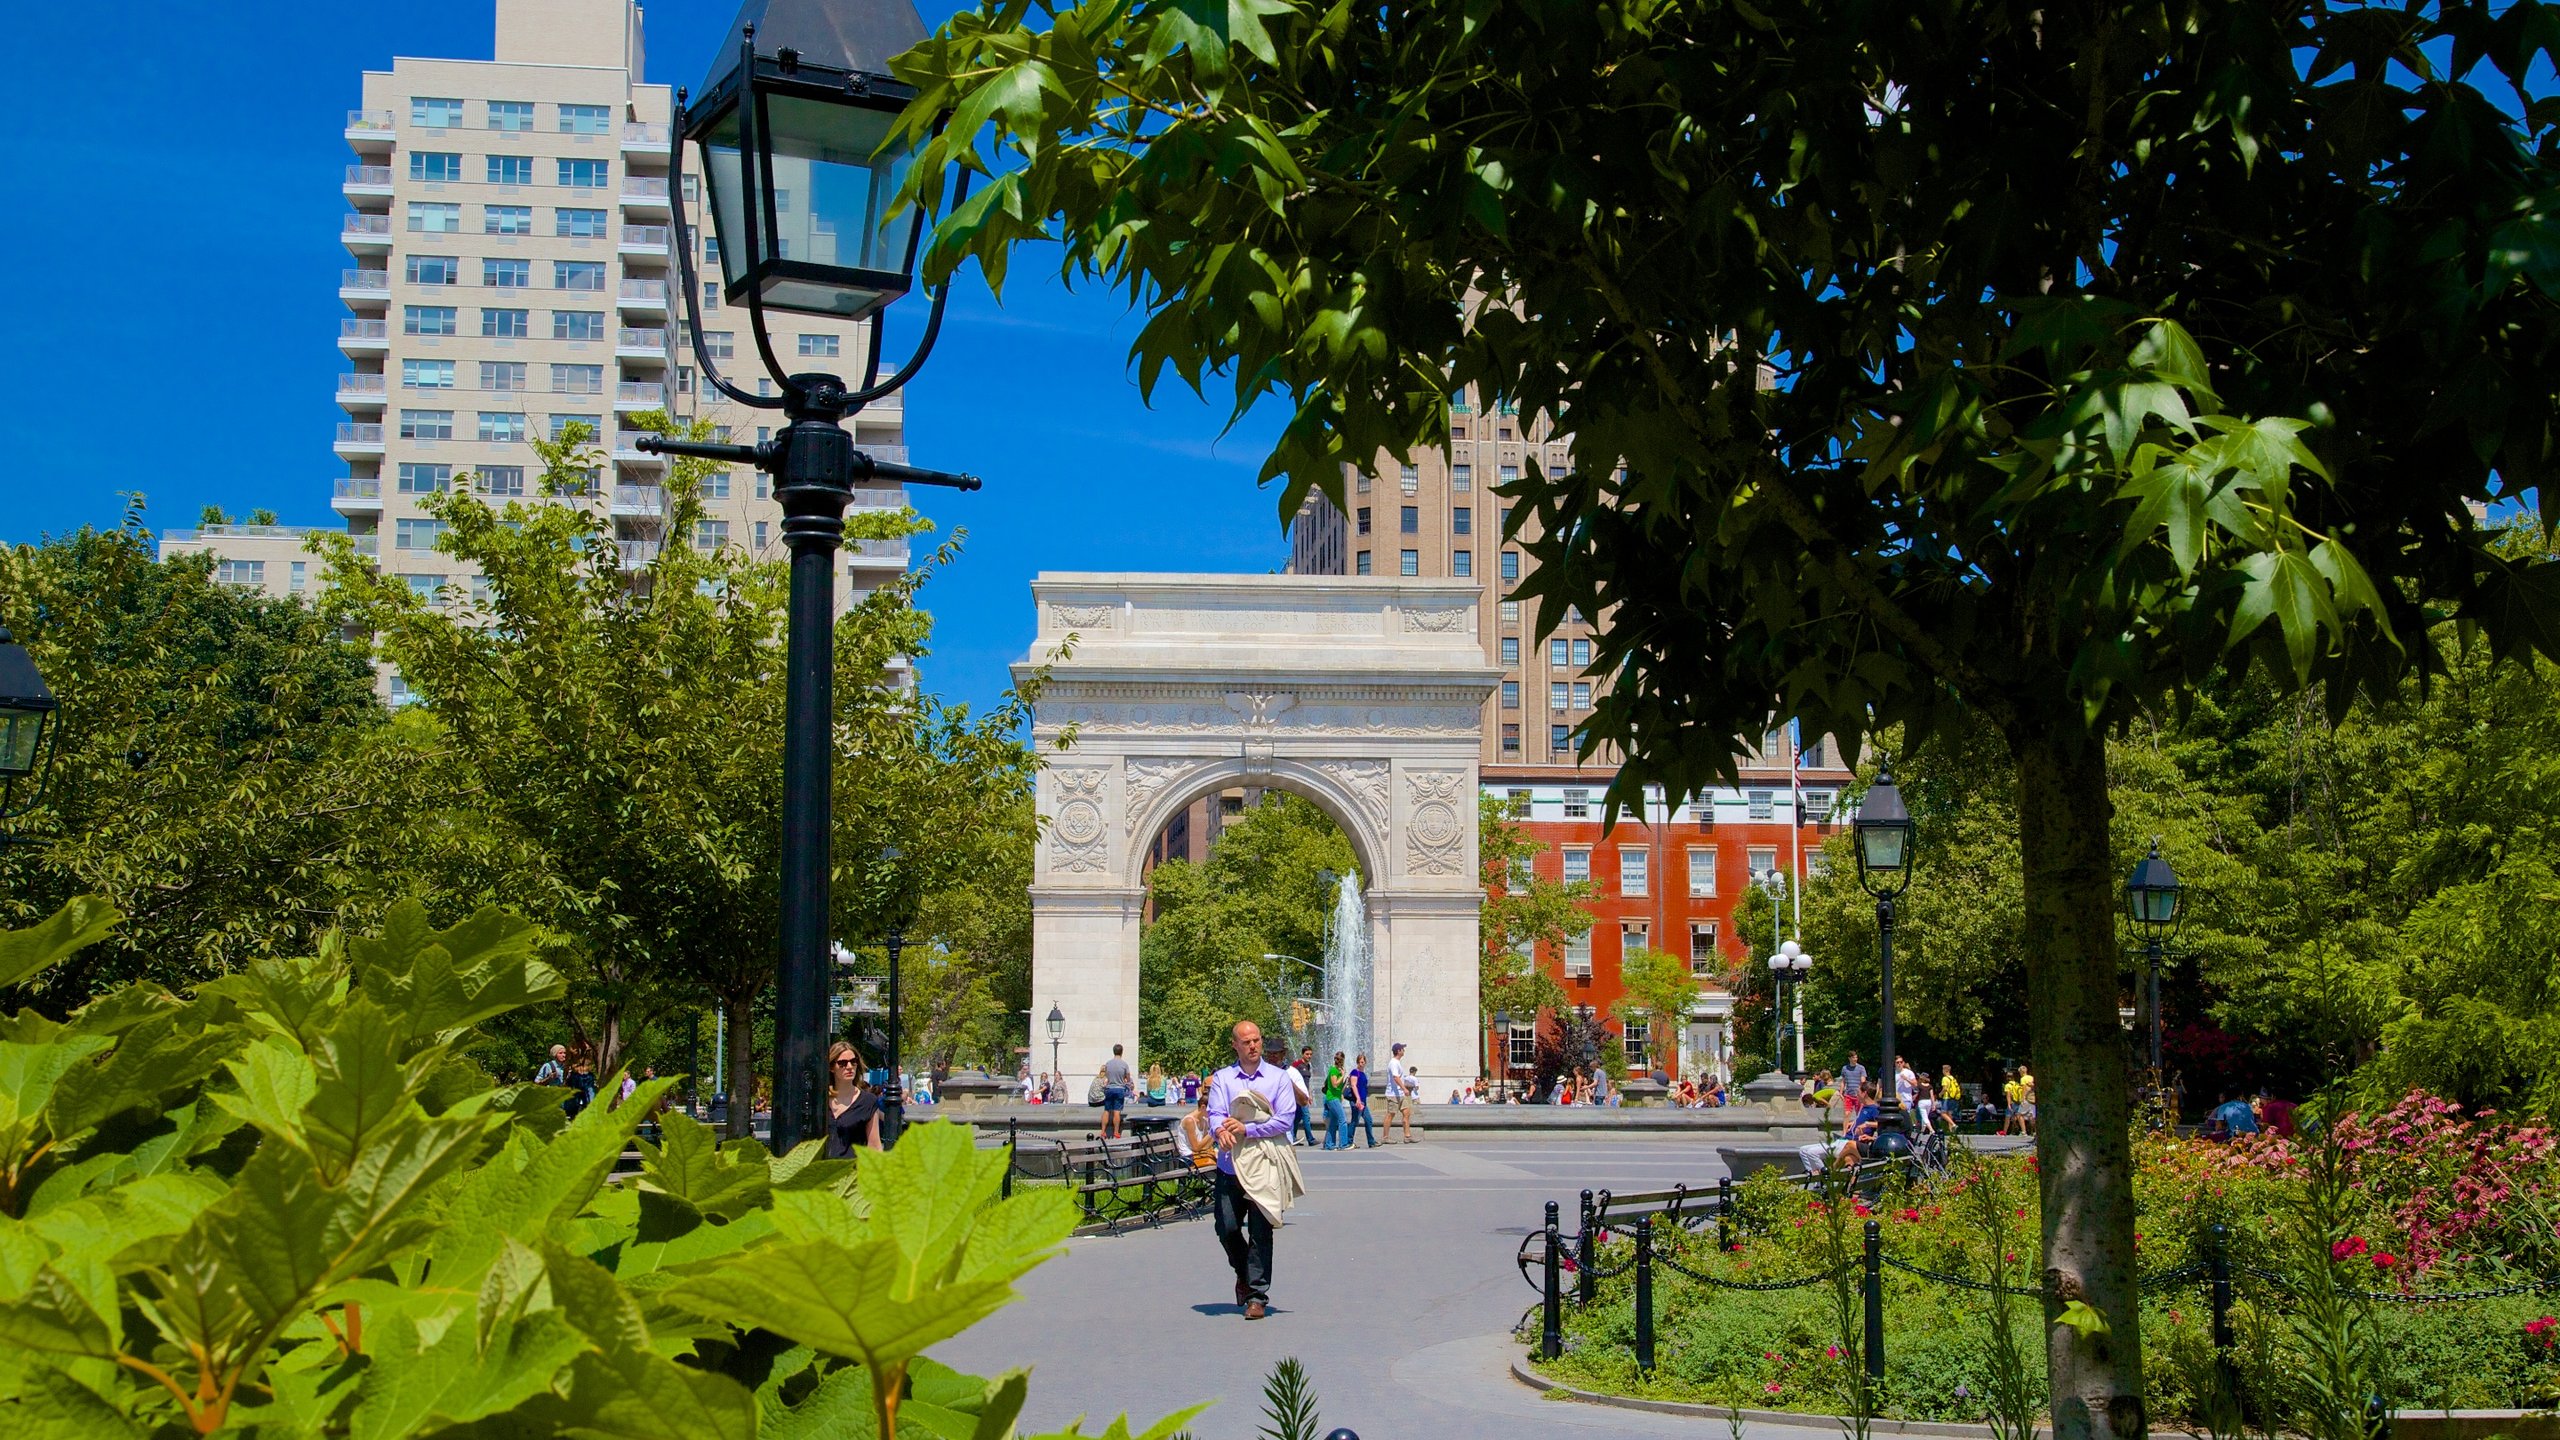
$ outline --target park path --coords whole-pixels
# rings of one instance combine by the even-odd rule
[[[1202,1440],[1251,1440],[1260,1425],[1259,1389],[1279,1358],[1296,1355],[1314,1379],[1325,1427],[1347,1426],[1367,1440],[1508,1436],[1698,1435],[1710,1426],[1698,1420],[1545,1399],[1510,1377],[1508,1331],[1536,1297],[1513,1268],[1521,1237],[1550,1198],[1562,1202],[1568,1228],[1582,1187],[1626,1192],[1712,1182],[1723,1173],[1710,1141],[1592,1139],[1429,1141],[1342,1153],[1298,1152],[1310,1191],[1276,1237],[1272,1316],[1249,1324],[1232,1303],[1232,1280],[1206,1217],[1118,1235],[1085,1237],[1022,1282],[1023,1299],[935,1354],[964,1370],[986,1375],[1025,1364],[1033,1369],[1024,1433],[1051,1431],[1082,1414],[1093,1431],[1123,1410],[1142,1423],[1197,1402],[1218,1401],[1189,1427]],[[1771,1440],[1837,1433],[1831,1428],[1767,1428]]]

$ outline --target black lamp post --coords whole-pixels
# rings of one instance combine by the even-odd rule
[[[2153,1085],[2158,1086],[2163,1062],[2160,981],[2164,937],[2174,933],[2180,914],[2181,883],[2162,854],[2159,839],[2153,838],[2148,855],[2132,871],[2127,882],[2127,900],[2131,916],[2144,934],[2147,966],[2147,1002],[2150,1015],[2149,1032],[2149,1066]]]
[[[1788,1003],[1791,985],[1800,987],[1809,972],[1813,958],[1803,952],[1798,942],[1791,940],[1781,944],[1768,963],[1775,986],[1776,1024],[1773,1028],[1773,1064],[1779,1071],[1792,1073],[1803,1070],[1803,1035],[1794,1021]],[[1785,1061],[1785,1040],[1791,1032],[1797,1040],[1797,1062],[1791,1072]]]
[[[1898,1098],[1898,1060],[1892,970],[1892,936],[1896,899],[1908,886],[1913,858],[1913,823],[1887,767],[1862,799],[1853,824],[1857,866],[1861,888],[1876,899],[1880,941],[1881,1069],[1887,1079],[1879,1094],[1880,1126],[1875,1148],[1878,1155],[1896,1157],[1909,1154],[1912,1147]]]
[[[747,0],[728,32],[736,46],[689,109],[679,96],[670,203],[685,321],[705,382],[744,406],[782,410],[789,424],[754,447],[643,437],[642,451],[754,466],[774,476],[791,560],[782,816],[780,933],[771,1144],[777,1153],[819,1133],[827,1002],[835,562],[852,491],[869,480],[977,489],[977,479],[879,461],[854,448],[843,419],[913,378],[937,335],[945,296],[937,293],[915,355],[887,382],[880,381],[880,310],[910,289],[923,216],[915,209],[892,215],[892,202],[914,152],[890,136],[913,90],[888,77],[887,60],[928,34],[909,0]],[[764,398],[725,380],[704,344],[684,196],[683,156],[688,145],[700,147],[727,297],[747,310],[757,352],[782,393]],[[765,316],[768,309],[871,322],[868,353],[859,388],[830,373],[789,374],[776,355]]]
[[[884,938],[888,967],[887,998],[887,1078],[882,1097],[882,1141],[884,1149],[893,1145],[903,1126],[904,1097],[902,1055],[901,958],[906,914],[902,901],[904,893],[900,868],[904,854],[898,845],[886,844],[877,852],[881,868],[891,881],[890,906]]]
[[[1060,1066],[1059,1053],[1066,1021],[1061,1009],[1055,1003],[1046,1018],[1046,1027],[1052,1042],[1053,1054],[1052,1076],[1057,1078]],[[1063,1079],[1059,1076],[1059,1083],[1063,1084]]]
[[[1494,1042],[1496,1059],[1495,1067],[1498,1086],[1498,1103],[1507,1103],[1507,1080],[1510,1067],[1509,1052],[1512,1017],[1506,1008],[1497,1009],[1492,1018],[1495,1034]]]
[[[58,705],[29,654],[5,626],[0,626],[0,822],[12,819],[30,809],[41,792],[45,775],[58,745],[59,726],[54,721]],[[1,830],[0,843],[34,843]]]

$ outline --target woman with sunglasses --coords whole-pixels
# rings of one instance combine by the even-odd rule
[[[828,1052],[831,1084],[827,1100],[829,1123],[824,1154],[832,1158],[849,1158],[856,1148],[881,1150],[879,1093],[870,1085],[858,1052],[847,1042],[839,1040]]]

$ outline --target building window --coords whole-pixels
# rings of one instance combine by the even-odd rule
[[[1520,709],[1520,683],[1516,680],[1506,680],[1501,683],[1501,708],[1508,710]]]
[[[726,470],[715,470],[704,476],[701,483],[701,493],[705,498],[725,500],[731,497],[732,489],[732,473]]]
[[[1712,897],[1717,893],[1716,870],[1716,848],[1711,846],[1691,846],[1686,850],[1688,894],[1693,897]]]
[[[1462,387],[1451,394],[1449,401],[1450,412],[1454,415],[1465,415],[1472,412],[1472,405],[1469,392]]]
[[[1355,485],[1356,493],[1365,495],[1371,492],[1371,477],[1364,472],[1356,476]]]
[[[1520,602],[1513,600],[1498,601],[1498,612],[1500,623],[1513,626],[1519,625],[1521,618]]]
[[[1746,858],[1750,873],[1756,878],[1765,880],[1780,874],[1777,849],[1773,846],[1754,846],[1747,849]]]
[[[1363,550],[1355,553],[1355,575],[1362,576],[1369,576],[1373,573],[1371,552]]]
[[[408,283],[419,285],[458,285],[461,265],[455,257],[411,255],[406,259],[405,278]]]
[[[420,495],[442,493],[449,485],[453,467],[443,464],[402,463],[397,468],[396,493]]]
[[[496,362],[484,361],[479,363],[479,385],[483,391],[508,392],[521,391],[526,388],[526,364],[522,362]]]
[[[582,261],[554,261],[553,289],[558,290],[601,292],[605,287],[605,266],[602,262]]]
[[[1564,949],[1564,973],[1570,978],[1588,979],[1592,973],[1590,936],[1587,932],[1567,939]]]
[[[1625,896],[1646,896],[1649,892],[1649,851],[1644,847],[1622,846],[1619,851],[1620,891]]]
[[[550,366],[551,392],[566,394],[601,394],[603,387],[603,369],[602,365],[556,364]]]
[[[430,607],[440,606],[440,593],[445,577],[439,574],[405,573],[398,576],[399,580],[408,586],[414,596]],[[398,686],[395,681],[395,698],[404,687]]]
[[[1367,535],[1372,533],[1372,507],[1363,506],[1356,509],[1356,534]]]
[[[1414,577],[1419,575],[1419,556],[1416,550],[1401,550],[1399,556],[1399,575],[1407,577]]]
[[[1470,578],[1472,574],[1472,552],[1467,550],[1457,550],[1452,553],[1452,576],[1459,578]]]
[[[721,307],[721,284],[716,281],[705,281],[702,285],[702,309],[706,311],[718,311]]]
[[[836,357],[839,353],[839,337],[834,335],[814,334],[802,334],[797,337],[797,355],[804,357]]]
[[[1454,463],[1451,468],[1451,486],[1453,493],[1472,493],[1472,466],[1466,463]]]
[[[1774,793],[1768,790],[1753,790],[1746,793],[1748,819],[1755,821],[1767,821],[1774,818]]]
[[[448,410],[404,410],[400,413],[399,438],[406,440],[448,440],[452,438],[453,412]]]
[[[303,594],[307,586],[307,562],[299,560],[290,562],[289,593],[295,595]]]
[[[533,210],[531,206],[489,205],[484,207],[484,233],[496,235],[530,235],[533,231]]]
[[[729,523],[725,520],[702,519],[695,522],[693,541],[696,549],[714,552],[728,545]]]
[[[525,471],[523,466],[482,466],[476,471],[477,487],[487,497],[520,498],[525,495]]]
[[[556,442],[569,439],[573,426],[583,429],[584,440],[591,442],[601,434],[600,418],[593,415],[554,412],[548,416],[549,438]]]
[[[446,528],[443,521],[432,519],[403,518],[395,521],[394,549],[404,551],[432,551]]]
[[[1518,754],[1521,749],[1521,726],[1517,723],[1504,723],[1501,728],[1501,750],[1507,754]]]
[[[1569,691],[1567,682],[1557,681],[1550,684],[1550,710],[1555,713],[1564,713],[1568,707]]]
[[[1534,1023],[1514,1022],[1509,1028],[1505,1046],[1507,1066],[1514,1071],[1534,1067],[1536,1063],[1536,1028]]]
[[[1796,818],[1800,821],[1809,819],[1817,823],[1828,823],[1833,818],[1834,794],[1828,790],[1808,790],[1803,792],[1802,808],[1804,813]]]
[[[1718,972],[1718,922],[1706,921],[1690,923],[1690,963],[1693,976],[1712,976]]]
[[[461,229],[459,204],[438,202],[410,202],[407,207],[407,229],[412,232],[425,233],[458,233]]]
[[[1625,1017],[1622,1041],[1625,1061],[1629,1072],[1640,1073],[1648,1071],[1652,1068],[1649,1051],[1651,1025],[1649,1016],[1641,1010],[1630,1010]]]
[[[1520,552],[1506,551],[1502,555],[1500,565],[1501,574],[1500,578],[1506,581],[1517,581],[1520,577]]]
[[[455,98],[413,97],[411,103],[411,125],[433,129],[459,128],[463,122],[463,100]]]
[[[404,388],[454,388],[455,382],[456,361],[412,359],[402,361],[402,384]]]
[[[530,261],[521,259],[506,259],[484,258],[482,286],[489,288],[524,288],[530,286]]]
[[[264,562],[255,560],[220,559],[215,569],[215,578],[218,583],[228,586],[247,588],[263,587]]]
[[[1568,819],[1587,819],[1590,814],[1590,791],[1586,788],[1570,788],[1562,792],[1562,815]]]
[[[1400,510],[1400,534],[1419,535],[1419,510],[1417,506],[1402,506]]]
[[[494,131],[517,132],[531,131],[534,121],[534,107],[532,102],[512,101],[490,101],[487,105],[488,113],[487,128]]]
[[[1822,737],[1815,737],[1805,744],[1802,751],[1802,762],[1805,766],[1815,768],[1826,768],[1826,757],[1825,744]]]
[[[1570,725],[1559,723],[1550,726],[1551,752],[1560,756],[1568,754],[1571,748]]]
[[[1565,668],[1569,663],[1569,655],[1568,642],[1561,638],[1552,638],[1549,642],[1548,664],[1553,668]]]
[[[1566,846],[1561,849],[1562,879],[1568,883],[1587,882],[1590,877],[1590,860],[1591,852],[1589,846]]]
[[[526,186],[534,183],[533,158],[525,156],[488,155],[486,159],[486,183],[501,186]]]
[[[1592,642],[1585,637],[1571,641],[1571,663],[1577,667],[1588,667],[1592,660]]]
[[[600,135],[609,133],[610,111],[608,106],[560,104],[558,108],[560,133]]]
[[[604,314],[600,311],[564,311],[554,310],[553,336],[554,340],[595,341],[605,338]]]
[[[704,331],[700,335],[701,347],[705,354],[714,359],[734,359],[734,332]]]
[[[1502,636],[1498,642],[1498,651],[1501,664],[1507,667],[1517,667],[1520,662],[1520,642],[1518,636]]]
[[[529,310],[486,308],[482,310],[483,322],[481,334],[486,338],[504,338],[511,339],[530,338]]]
[[[1585,681],[1572,682],[1572,708],[1578,711],[1590,709],[1591,704],[1591,684]]]
[[[442,183],[462,180],[462,155],[458,153],[414,151],[410,153],[409,178],[413,181]]]
[[[606,189],[610,182],[610,163],[602,160],[564,158],[557,161],[557,182],[562,188]]]
[[[1406,496],[1414,496],[1418,494],[1419,484],[1418,470],[1412,466],[1405,466],[1400,473],[1400,493]]]
[[[1519,478],[1519,467],[1515,464],[1504,464],[1499,466],[1498,473],[1498,478],[1501,483],[1508,484],[1516,482]]]
[[[601,209],[567,208],[555,209],[555,232],[557,236],[573,238],[603,238],[607,233],[607,212]]]
[[[512,443],[524,441],[527,436],[527,416],[522,412],[493,412],[483,411],[478,413],[478,439],[485,442]]]
[[[1472,508],[1463,506],[1454,508],[1452,512],[1452,532],[1463,536],[1472,532]]]

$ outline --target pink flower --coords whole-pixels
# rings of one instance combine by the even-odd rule
[[[2380,1252],[2373,1256],[2372,1263],[2376,1268],[2389,1269],[2396,1266],[2400,1263],[2399,1258],[2388,1252]]]
[[[1783,1390],[1783,1386],[1775,1382],[1768,1384],[1765,1388],[1765,1393],[1773,1396],[1781,1394]]]
[[[1855,1204],[1854,1215],[1861,1218],[1870,1216],[1873,1212],[1867,1204],[1862,1201]]]
[[[1764,1358],[1772,1361],[1776,1361],[1782,1358],[1778,1352],[1772,1351],[1764,1351]]]
[[[1826,1358],[1836,1359],[1840,1357],[1842,1352],[1839,1346],[1835,1345],[1831,1345],[1826,1348]]]
[[[2368,1244],[2362,1236],[2350,1236],[2333,1244],[2332,1251],[2334,1260],[2342,1261],[2365,1254],[2369,1248]]]

